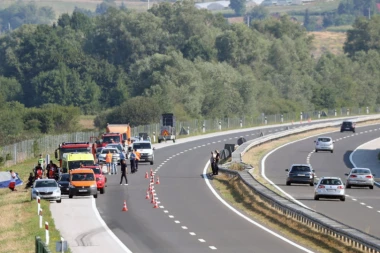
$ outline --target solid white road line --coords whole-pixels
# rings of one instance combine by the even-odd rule
[[[230,205],[221,197],[220,196],[211,185],[211,184],[207,178],[207,170],[210,164],[209,160],[205,166],[203,172],[203,177],[207,185],[216,198],[227,207],[236,214],[249,222],[254,225],[258,227],[276,237],[296,247],[297,248],[309,253],[313,253],[314,252],[280,235],[275,232],[256,222],[243,214]]]
[[[97,208],[96,207],[96,203],[94,198],[92,198],[92,208],[98,220],[101,224],[103,227],[107,232],[115,241],[120,247],[121,248],[123,252],[132,253],[132,251],[125,246],[116,235],[112,232],[104,221],[101,217]]]

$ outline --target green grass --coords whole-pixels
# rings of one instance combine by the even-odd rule
[[[38,159],[30,159],[23,163],[6,169],[7,170],[11,169],[18,173],[24,184],[23,186],[17,187],[17,191],[12,192],[8,189],[0,189],[0,253],[23,253],[34,252],[35,236],[40,236],[43,242],[45,240],[45,232],[44,225],[40,230],[39,225],[39,218],[37,214],[37,204],[36,200],[32,201],[30,199],[30,190],[26,190],[24,189],[28,176],[37,160]],[[53,252],[55,252],[55,242],[60,240],[60,233],[55,227],[54,221],[52,218],[49,206],[51,202],[41,201],[41,207],[43,211],[43,225],[46,221],[49,223],[50,239],[49,249]],[[0,169],[1,171],[5,171],[5,169]]]
[[[351,27],[353,26],[347,25],[343,26],[334,26],[326,28],[327,31],[334,32],[342,32],[344,33],[353,28]]]

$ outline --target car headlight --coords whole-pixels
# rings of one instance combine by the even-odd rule
[[[90,186],[92,188],[96,188],[97,186],[98,185],[94,184]]]
[[[56,193],[60,193],[61,192],[60,189],[57,189],[53,192]]]

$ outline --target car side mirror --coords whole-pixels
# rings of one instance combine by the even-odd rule
[[[346,173],[343,175],[347,176],[350,174]]]
[[[289,169],[285,169],[285,171],[289,171]]]

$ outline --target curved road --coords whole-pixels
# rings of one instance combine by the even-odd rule
[[[157,144],[155,154],[155,165],[139,164],[139,172],[135,174],[128,174],[129,186],[119,185],[119,176],[108,176],[108,185],[106,194],[99,197],[96,202],[97,207],[103,219],[115,235],[133,252],[176,253],[209,252],[213,250],[219,252],[279,252],[308,252],[270,234],[237,215],[215,197],[204,181],[202,171],[208,161],[211,150],[223,149],[225,143],[236,144],[236,140],[242,136],[248,140],[258,137],[262,131],[256,129],[233,131],[195,138],[191,141],[179,140],[175,143]],[[155,186],[160,208],[154,209],[152,204],[145,197],[149,184],[149,180],[144,178],[145,172],[152,168],[157,171],[161,184]],[[275,132],[285,129],[284,125],[266,128],[265,133]],[[127,200],[128,212],[121,212],[123,200]]]
[[[312,137],[283,146],[279,148],[269,155],[265,161],[265,174],[269,179],[287,193],[288,193],[303,204],[313,209],[345,224],[356,228],[380,238],[380,227],[376,225],[380,215],[380,189],[376,187],[372,190],[365,188],[358,188],[346,189],[346,201],[342,202],[338,200],[323,200],[315,201],[313,198],[313,192],[314,188],[306,185],[295,185],[285,186],[286,174],[285,169],[296,163],[310,163],[315,170],[318,177],[325,176],[336,176],[340,177],[345,181],[346,177],[344,174],[349,172],[352,167],[350,156],[357,147],[379,137],[380,133],[380,125],[371,125],[373,126],[358,127],[355,134],[348,132],[335,132],[322,135],[331,137],[335,140],[334,149],[334,153],[324,152],[314,153],[314,141],[316,137]]]

